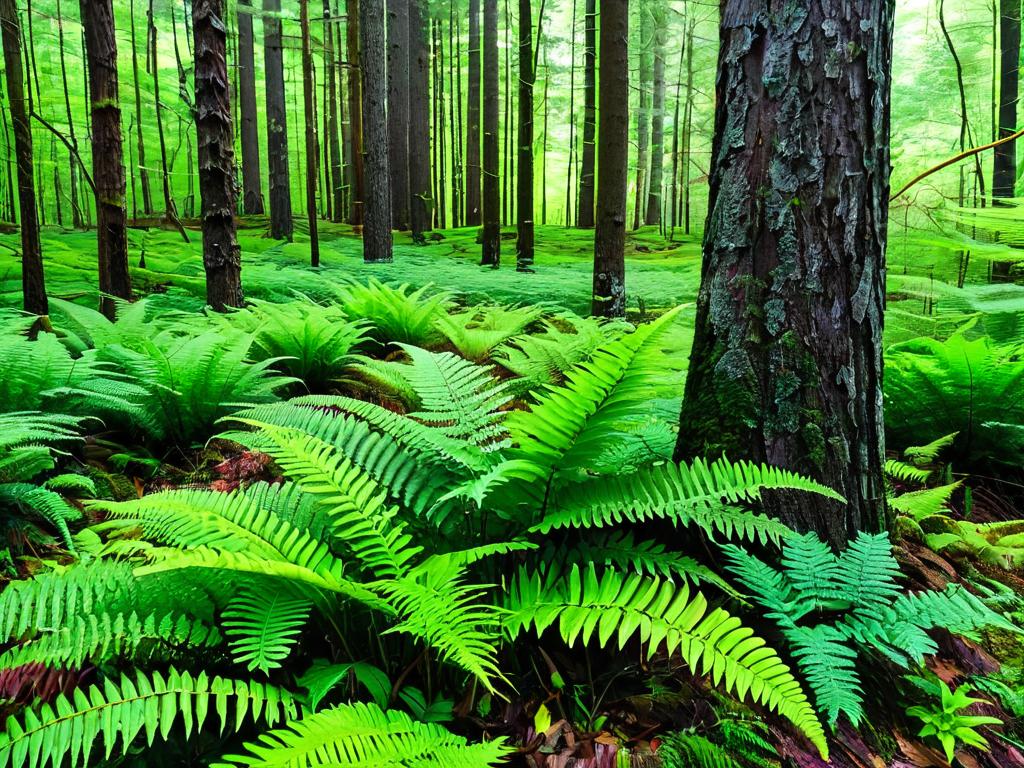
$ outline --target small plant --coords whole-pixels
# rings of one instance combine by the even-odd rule
[[[947,760],[952,762],[957,744],[959,743],[987,751],[988,741],[975,730],[978,726],[1003,724],[999,718],[989,716],[964,714],[960,711],[985,700],[968,696],[968,686],[961,684],[954,693],[944,681],[939,680],[940,701],[937,706],[910,706],[906,711],[908,715],[918,718],[924,723],[918,735],[923,737],[934,736],[941,744]]]

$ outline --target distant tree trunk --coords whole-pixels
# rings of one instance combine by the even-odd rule
[[[149,217],[153,212],[152,197],[149,181],[149,174],[145,158],[145,145],[142,126],[140,74],[138,60],[138,48],[136,40],[135,3],[131,0],[129,5],[130,33],[132,52],[132,64],[135,105],[135,119],[138,165],[138,175],[143,201],[143,213]],[[148,44],[149,34],[147,25],[147,60],[149,48]]]
[[[242,158],[243,210],[246,215],[264,214],[261,184],[261,171],[258,132],[252,8],[250,0],[238,0],[238,64],[241,147]]]
[[[155,21],[152,17],[152,5],[150,11],[150,53],[153,63],[153,83],[155,112],[161,159],[161,177],[164,202],[165,218],[176,225],[186,242],[190,241],[184,228],[179,221],[170,186],[170,174],[163,120],[163,107],[160,97],[160,79],[157,52],[157,29]]]
[[[578,0],[572,0],[572,9],[570,41],[570,67],[568,133],[565,204],[565,227],[573,226],[573,216],[575,211],[578,224],[578,213],[573,206],[573,196],[575,171],[577,164],[577,157],[576,114],[575,110],[576,96],[576,68],[577,64],[576,49],[576,35]],[[577,206],[579,196],[577,193]]]
[[[409,99],[410,123],[409,146],[411,203],[411,224],[413,241],[421,244],[425,242],[424,232],[431,228],[433,200],[431,191],[429,90],[430,68],[426,0],[410,0],[410,79]]]
[[[311,266],[319,267],[318,208],[317,204],[318,152],[317,121],[315,111],[314,77],[309,12],[309,0],[300,0],[300,25],[302,41],[302,59],[306,157],[306,199],[310,246]]]
[[[363,98],[362,89],[363,77],[360,52],[360,0],[346,0],[346,37],[347,57],[349,65],[348,91],[351,141],[352,185],[350,192],[349,224],[358,226],[364,224],[363,205],[365,193],[365,161],[363,147],[363,123],[362,110]]]
[[[849,502],[844,504],[798,494],[766,493],[766,510],[800,531],[813,531],[838,548],[860,530],[879,530],[884,520],[882,381],[882,331],[885,297],[884,264],[889,188],[889,117],[893,3],[855,0],[841,6],[791,4],[771,14],[760,0],[726,0],[723,8],[708,218],[694,340],[682,411],[677,458],[722,455],[767,463],[807,475],[839,491]],[[786,77],[781,77],[778,62],[786,62]]]
[[[290,187],[289,154],[281,23],[279,16],[281,5],[280,0],[264,0],[263,7],[265,89],[266,93],[267,146],[269,181],[270,234],[271,238],[292,240],[293,224]]]
[[[437,176],[437,211],[439,215],[439,225],[443,230],[447,225],[446,153],[445,138],[444,81],[443,77],[444,67],[444,56],[440,30],[440,19],[435,19],[433,26],[434,67],[435,121],[435,139],[438,161],[436,166]]]
[[[594,228],[595,170],[597,114],[596,105],[597,88],[596,83],[597,49],[597,0],[586,0],[584,59],[584,119],[582,164],[580,178],[579,209],[577,224],[581,228]]]
[[[79,151],[73,116],[70,101],[65,52],[65,43],[63,19],[60,0],[57,0],[56,6],[61,74],[69,142],[71,146],[69,158],[70,199],[72,210],[72,221],[74,229],[80,229],[84,227],[84,222],[82,213],[78,188],[78,159]]]
[[[409,227],[409,86],[410,82],[409,57],[409,0],[386,0],[387,12],[387,76],[388,98],[387,104],[389,169],[391,178],[391,208],[393,229],[404,231]]]
[[[4,56],[8,104],[14,131],[14,152],[16,156],[22,256],[23,309],[27,312],[39,315],[48,314],[48,303],[45,284],[34,188],[34,173],[31,129],[25,101],[20,29],[15,0],[0,0],[0,31]]]
[[[453,131],[452,148],[457,158],[456,167],[458,201],[456,211],[457,219],[453,224],[458,227],[465,226],[465,163],[463,151],[464,140],[462,66],[461,31],[461,19],[455,12],[455,3],[451,7],[451,18],[455,19],[455,29],[454,36],[455,46],[450,58],[453,62],[453,72],[454,84],[450,90],[454,102]]]
[[[362,104],[365,147],[365,198],[363,239],[364,243],[364,262],[392,262],[391,197],[388,148],[387,97],[384,0],[361,0],[359,25],[362,56]]]
[[[687,51],[686,55],[687,65],[686,98],[685,104],[683,152],[684,156],[682,185],[683,191],[684,231],[688,236],[691,232],[691,198],[690,189],[692,130],[693,96],[693,45],[695,22],[691,19],[687,29],[685,46]]]
[[[519,0],[519,85],[518,118],[517,231],[517,271],[530,271],[534,260],[534,217],[533,104],[533,94],[535,78],[532,26],[531,0]]]
[[[649,132],[651,120],[649,90],[653,74],[651,44],[654,34],[652,13],[646,0],[641,0],[639,7],[640,24],[637,44],[639,63],[639,72],[637,86],[639,94],[636,115],[636,135],[637,147],[635,179],[636,183],[632,226],[635,231],[640,225],[644,203],[646,202],[648,154],[650,137]]]
[[[661,221],[664,150],[664,128],[666,83],[665,82],[665,63],[666,15],[663,7],[657,5],[652,11],[655,26],[654,35],[653,104],[651,138],[651,154],[649,184],[645,221],[646,225],[658,225]]]
[[[226,50],[226,32],[223,0],[192,0],[193,31],[194,37],[196,123],[203,237],[203,260],[206,274],[207,304],[217,311],[224,311],[226,307],[240,307],[243,302],[241,279],[241,253],[237,242],[234,215],[237,199],[234,172],[234,143]]]
[[[545,75],[543,97],[543,117],[542,128],[543,138],[541,146],[541,191],[542,199],[541,208],[542,212],[541,219],[541,224],[547,226],[547,176],[546,169],[547,165],[548,141],[549,98],[550,70],[547,59],[547,47],[545,43],[544,54],[544,71]]]
[[[466,225],[471,226],[479,226],[481,222],[481,166],[480,162],[481,142],[480,124],[481,112],[481,50],[480,27],[480,0],[469,0],[468,45],[467,127],[466,158]]]
[[[324,0],[324,13],[327,20],[325,27],[325,77],[327,82],[328,104],[325,116],[325,129],[330,162],[330,176],[331,198],[333,202],[333,220],[339,222],[343,220],[344,198],[343,161],[339,137],[338,79],[336,69],[336,57],[334,40],[337,27],[334,21],[331,0]]]
[[[624,317],[626,304],[624,253],[628,172],[629,62],[628,47],[629,12],[627,0],[601,0],[600,50],[599,141],[597,205],[593,283],[592,314],[602,317]]]
[[[96,192],[100,309],[107,317],[114,318],[116,307],[110,297],[132,299],[132,292],[128,264],[125,196],[126,188],[118,88],[117,55],[113,7],[111,0],[81,0],[81,15],[86,44],[90,95],[93,168],[93,176]]]
[[[515,173],[514,162],[512,121],[513,105],[513,98],[511,86],[511,49],[510,31],[512,24],[509,6],[509,0],[504,0],[504,44],[503,48],[504,80],[504,96],[502,106],[504,123],[503,144],[503,153],[502,196],[502,224],[507,225],[514,219],[514,212],[512,208],[513,198],[510,190]]]
[[[497,268],[500,264],[501,239],[500,222],[501,209],[499,167],[499,90],[498,15],[497,0],[483,0],[484,25],[483,37],[483,219],[482,264]]]
[[[1019,96],[1019,77],[1021,34],[1021,0],[999,0],[1000,60],[998,126],[998,137],[1003,138],[1017,131],[1017,108]],[[1010,141],[994,148],[992,187],[993,199],[1014,197],[1017,171],[1016,154],[1016,142]],[[992,282],[1009,282],[1013,261],[992,262]]]

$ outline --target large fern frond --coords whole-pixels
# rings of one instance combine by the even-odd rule
[[[265,673],[280,667],[282,662],[290,653],[308,619],[312,605],[309,599],[301,596],[294,596],[281,589],[263,589],[246,587],[242,589],[227,607],[224,613],[224,628],[236,662],[247,664],[249,671],[259,670]]]

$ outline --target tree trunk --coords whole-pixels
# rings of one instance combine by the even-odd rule
[[[467,127],[466,154],[466,222],[467,226],[479,226],[481,222],[481,166],[480,162],[481,142],[480,124],[481,114],[481,48],[480,25],[480,0],[469,0],[468,45]]]
[[[78,174],[79,150],[70,100],[65,52],[65,42],[62,10],[60,0],[58,0],[56,5],[61,76],[70,149],[69,159],[70,200],[72,211],[72,224],[75,229],[82,229],[84,225],[78,188]]]
[[[439,225],[442,230],[447,227],[447,202],[446,169],[447,154],[445,140],[444,77],[444,56],[439,19],[435,19],[433,25],[434,67],[435,121],[435,141],[437,145],[437,209],[439,216]]]
[[[679,223],[679,173],[680,147],[680,114],[683,73],[686,52],[687,48],[685,34],[680,49],[680,53],[675,92],[673,123],[672,153],[672,167],[670,187],[671,193],[670,232],[670,240],[674,239],[675,230]]]
[[[651,136],[651,150],[649,184],[645,221],[646,225],[658,225],[661,221],[664,145],[665,92],[665,47],[667,19],[663,8],[659,6],[652,9],[655,29],[654,34],[653,104]]]
[[[639,73],[637,86],[639,93],[638,108],[636,112],[636,133],[637,149],[635,178],[636,183],[632,226],[634,230],[641,226],[643,205],[646,201],[648,152],[650,138],[649,133],[651,119],[650,110],[649,88],[653,76],[651,45],[654,33],[653,18],[647,0],[641,0],[639,10],[640,22],[638,40]]]
[[[507,225],[514,219],[513,200],[510,190],[515,173],[514,164],[512,121],[512,114],[513,96],[511,86],[511,50],[510,31],[512,23],[509,8],[509,0],[504,0],[504,40],[503,53],[504,75],[504,95],[502,107],[504,124],[503,143],[503,162],[502,189],[502,216],[501,221],[503,225]]]
[[[118,88],[117,56],[113,8],[111,0],[81,0],[81,10],[88,60],[93,166],[93,179],[96,189],[97,224],[100,303],[101,311],[111,319],[115,313],[115,305],[109,297],[132,299],[132,292],[128,264],[125,196],[126,188]]]
[[[501,182],[499,175],[499,85],[498,16],[497,0],[483,0],[484,21],[483,39],[483,221],[482,264],[497,268],[500,264],[501,237],[500,226],[501,204],[500,196]]]
[[[535,78],[532,27],[531,0],[519,0],[519,74],[518,119],[517,230],[517,271],[530,271],[534,260],[534,221],[533,217],[534,199],[533,122],[533,95]]]
[[[694,341],[681,419],[677,458],[726,454],[801,472],[839,491],[848,501],[847,505],[797,494],[768,494],[767,510],[798,530],[814,531],[838,548],[859,530],[879,530],[884,520],[882,382],[882,332],[885,297],[884,266],[889,186],[889,109],[893,3],[856,0],[841,5],[793,4],[775,13],[756,0],[726,0],[723,9],[708,217]]]
[[[302,59],[306,160],[306,200],[310,245],[310,254],[311,266],[315,267],[319,266],[318,212],[317,186],[318,170],[318,143],[315,108],[314,78],[309,13],[309,0],[300,0],[300,24],[302,43]]]
[[[203,256],[207,288],[207,304],[217,311],[224,311],[226,307],[240,307],[243,302],[241,279],[241,253],[237,242],[234,218],[237,196],[234,175],[234,158],[232,122],[226,49],[226,32],[223,0],[192,0],[194,38],[196,123],[203,237]]]
[[[0,0],[0,30],[4,57],[8,102],[14,133],[14,152],[16,156],[22,256],[23,309],[27,312],[39,315],[48,314],[48,303],[45,284],[34,188],[34,173],[31,129],[25,101],[20,29],[15,0]]]
[[[573,216],[575,211],[577,223],[579,216],[574,207],[572,198],[577,160],[576,114],[575,110],[576,96],[576,68],[577,64],[576,49],[576,36],[578,0],[572,0],[572,7],[570,39],[570,61],[568,133],[565,204],[565,227],[573,226]],[[579,201],[577,193],[577,206]]]
[[[425,242],[424,232],[430,229],[433,204],[431,189],[429,83],[430,75],[427,0],[410,0],[410,79],[409,100],[410,123],[409,146],[411,205],[410,215],[413,241],[421,244]]]
[[[597,114],[596,105],[597,88],[596,83],[597,51],[597,0],[586,0],[584,59],[584,120],[582,162],[580,177],[579,210],[577,224],[580,228],[594,228],[595,170]]]
[[[351,141],[352,185],[350,193],[349,223],[356,226],[363,225],[363,204],[365,193],[365,161],[363,149],[363,119],[362,112],[363,96],[362,92],[363,80],[360,51],[360,0],[346,0],[346,39],[347,55],[349,66],[348,91]]]
[[[290,187],[289,156],[281,23],[279,16],[282,0],[264,0],[263,7],[265,89],[266,95],[267,142],[270,220],[270,237],[291,240],[293,233],[293,224]]]
[[[251,0],[238,0],[238,56],[241,148],[242,160],[243,210],[246,215],[264,214],[263,208],[256,99],[256,89],[252,11]]]
[[[161,177],[166,219],[176,225],[186,242],[190,241],[184,228],[179,221],[170,186],[170,174],[163,120],[163,107],[160,97],[160,80],[157,53],[157,30],[155,19],[151,18],[149,26],[150,32],[150,54],[154,63],[153,75],[154,104],[161,160]]]
[[[409,0],[386,0],[387,10],[387,82],[388,155],[391,180],[391,202],[392,228],[402,231],[409,228],[409,87],[410,83],[409,56]]]
[[[592,304],[592,314],[602,317],[624,317],[626,302],[624,253],[628,172],[629,61],[628,48],[629,12],[627,0],[601,0],[600,51],[600,85],[598,181]]]
[[[1019,96],[1019,71],[1021,36],[1021,0],[999,0],[1000,62],[998,120],[998,138],[1004,138],[1017,130],[1017,107]],[[993,198],[1014,198],[1017,169],[1016,156],[1016,142],[1010,141],[994,148],[992,187]],[[993,282],[1009,282],[1013,261],[992,262],[991,278]]]
[[[143,123],[141,109],[141,93],[138,57],[138,48],[136,40],[135,5],[133,0],[129,3],[129,16],[131,28],[130,35],[132,50],[132,65],[135,106],[135,119],[138,165],[138,176],[142,194],[144,215],[149,216],[153,214],[152,196],[149,181],[149,174],[145,159],[145,145],[143,137]],[[147,61],[149,48],[148,44],[149,34],[147,25]]]
[[[339,139],[339,123],[338,80],[336,68],[336,57],[334,40],[337,27],[334,21],[331,0],[324,0],[324,13],[327,20],[325,27],[325,77],[327,81],[328,103],[325,115],[325,127],[330,165],[330,190],[333,203],[333,221],[339,222],[343,220],[344,197],[343,161]]]
[[[361,0],[359,21],[362,58],[362,104],[365,147],[365,204],[363,215],[364,262],[392,262],[391,197],[387,113],[387,96],[384,0]]]
[[[464,141],[462,63],[461,34],[461,20],[455,13],[455,7],[453,3],[450,13],[450,18],[455,20],[454,45],[450,58],[453,63],[453,74],[454,82],[450,90],[453,101],[452,144],[453,152],[456,156],[455,173],[457,180],[457,203],[453,225],[457,227],[465,226],[465,162],[463,152]],[[450,33],[449,41],[451,50],[452,37]]]

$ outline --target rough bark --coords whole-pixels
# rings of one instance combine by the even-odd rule
[[[628,47],[629,12],[627,0],[601,0],[599,114],[598,170],[592,305],[592,312],[595,316],[624,317],[626,300],[624,255],[628,174],[629,64]]]
[[[661,220],[664,151],[664,128],[666,87],[665,76],[665,47],[667,19],[663,8],[659,6],[651,9],[654,20],[653,65],[653,93],[651,126],[650,169],[646,213],[644,218],[646,225],[658,225]]]
[[[195,70],[195,93],[199,180],[203,237],[203,259],[206,276],[207,302],[214,310],[222,311],[227,307],[240,307],[243,302],[241,279],[241,252],[237,242],[234,215],[237,199],[234,175],[234,158],[232,120],[226,52],[226,31],[223,0],[192,0]]]
[[[693,350],[686,387],[677,457],[730,455],[802,472],[838,490],[849,502],[842,504],[803,494],[768,494],[767,510],[797,529],[814,531],[837,547],[861,529],[881,529],[884,519],[882,383],[882,331],[890,159],[888,144],[893,2],[858,0],[840,4],[788,4],[782,11],[758,0],[727,0],[723,5],[709,207]]]
[[[303,89],[305,130],[306,190],[307,215],[310,243],[310,253],[311,267],[319,266],[318,209],[317,185],[318,173],[318,148],[317,123],[315,108],[314,78],[309,11],[309,0],[300,0],[300,22],[302,54]]]
[[[426,0],[410,0],[410,78],[409,101],[410,122],[409,145],[410,179],[410,215],[413,240],[418,243],[425,242],[424,233],[430,229],[433,204],[431,189],[430,144],[429,76],[430,72]]]
[[[410,26],[409,17],[409,0],[386,0],[387,10],[387,66],[388,102],[387,107],[389,168],[391,179],[391,208],[393,229],[405,231],[409,225],[409,90],[410,84],[409,51]]]
[[[466,152],[466,225],[478,227],[481,223],[481,77],[481,57],[480,0],[469,0],[468,43],[467,127]]]
[[[1000,16],[1000,60],[998,126],[998,138],[1004,138],[1017,130],[1017,105],[1019,97],[1019,66],[1021,39],[1021,0],[999,0]],[[1008,142],[995,148],[993,156],[993,177],[992,186],[993,196],[997,198],[1013,197],[1016,177],[1016,142]]]
[[[363,79],[360,51],[360,0],[346,0],[346,37],[347,57],[349,65],[348,90],[351,143],[351,171],[352,181],[350,193],[349,223],[357,226],[363,224],[363,204],[365,192],[365,165],[363,149],[362,85]]]
[[[270,226],[270,237],[291,240],[293,232],[293,222],[291,202],[287,118],[285,95],[281,22],[278,16],[281,9],[281,0],[264,0],[263,8],[266,13],[263,18],[264,40],[264,61],[265,79]]]
[[[517,271],[529,271],[534,261],[534,220],[533,215],[534,201],[533,116],[533,96],[535,77],[532,26],[531,0],[519,0],[519,17],[518,21],[519,55],[518,131],[517,135],[518,151],[517,198]]]
[[[31,129],[25,100],[20,31],[15,0],[0,0],[0,30],[4,57],[8,102],[13,128],[16,160],[22,254],[23,307],[26,312],[42,315],[48,314],[48,302],[46,293],[34,189],[34,173]]]
[[[384,0],[361,0],[359,24],[361,49],[363,130],[365,143],[365,195],[363,217],[364,262],[392,262],[391,202],[387,110],[387,96]]]
[[[132,299],[132,292],[128,264],[125,193],[126,187],[118,87],[117,54],[112,0],[81,0],[80,7],[86,46],[90,101],[93,174],[96,194],[100,308],[111,319],[115,313],[115,305],[110,297]]]
[[[250,0],[238,0],[238,68],[243,197],[243,212],[248,215],[264,214],[261,183],[261,169],[259,148],[252,8]]]
[[[577,226],[581,228],[594,228],[595,172],[597,113],[597,88],[596,79],[597,57],[597,0],[586,0],[584,55],[584,116],[583,141]]]
[[[500,266],[500,249],[501,181],[499,171],[499,66],[498,39],[498,13],[497,0],[483,0],[484,23],[483,36],[483,221],[482,264],[496,267]]]

